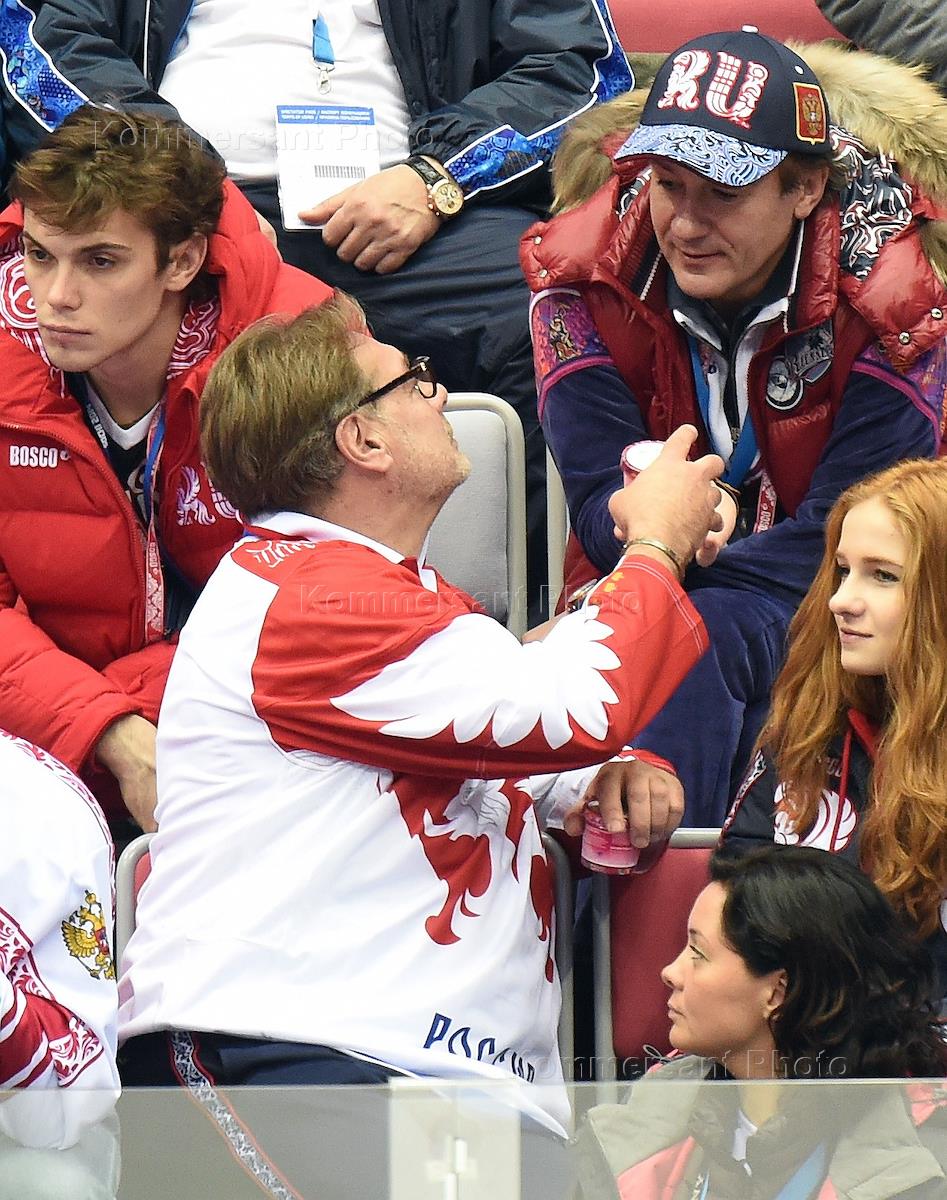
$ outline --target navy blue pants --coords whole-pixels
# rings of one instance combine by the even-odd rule
[[[275,226],[283,259],[356,297],[365,310],[376,338],[402,349],[409,357],[428,354],[442,382],[451,391],[483,391],[500,396],[512,405],[522,421],[526,442],[529,623],[542,619],[545,582],[545,445],[538,421],[533,360],[528,321],[529,292],[518,263],[518,240],[538,216],[525,208],[507,205],[473,205],[457,218],[447,222],[392,275],[364,272],[341,260],[324,244],[320,233],[283,230],[275,185],[250,184],[242,188],[250,203]]]
[[[772,687],[784,659],[787,629],[796,605],[758,593],[731,588],[707,587],[689,592],[691,600],[705,622],[711,646],[657,715],[633,740],[633,744],[665,757],[675,766],[685,790],[685,827],[720,826],[748,765],[752,748],[768,712]]]

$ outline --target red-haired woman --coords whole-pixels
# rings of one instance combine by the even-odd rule
[[[947,994],[947,528],[947,460],[903,462],[852,487],[840,497],[827,519],[825,552],[820,569],[791,626],[788,656],[773,691],[771,712],[760,738],[758,752],[725,826],[724,843],[737,849],[767,841],[814,846],[855,860],[930,946],[939,968],[936,1000]]]

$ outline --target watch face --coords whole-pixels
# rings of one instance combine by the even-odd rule
[[[452,217],[460,212],[464,202],[463,193],[456,183],[447,179],[442,179],[430,189],[430,196],[436,212],[445,217]]]

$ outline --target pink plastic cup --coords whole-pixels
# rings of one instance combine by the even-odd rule
[[[633,481],[640,472],[644,470],[654,462],[663,448],[665,442],[653,440],[647,440],[629,444],[622,452],[620,462],[625,486]]]
[[[607,830],[603,824],[597,804],[592,802],[585,809],[585,824],[581,847],[581,862],[590,870],[605,874],[626,875],[633,872],[638,862],[640,851],[631,844],[627,829],[613,833]]]

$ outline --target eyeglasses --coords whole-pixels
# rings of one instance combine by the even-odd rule
[[[435,396],[438,382],[436,374],[428,356],[419,356],[412,361],[405,372],[387,384],[372,392],[361,400],[356,407],[359,408],[375,401],[413,379],[416,383],[416,387],[420,395],[426,399],[431,399]]]

